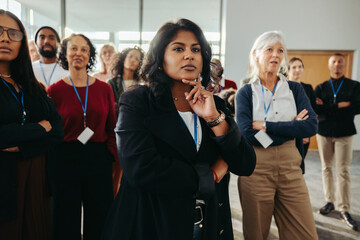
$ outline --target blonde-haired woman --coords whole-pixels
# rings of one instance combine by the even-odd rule
[[[239,191],[243,212],[243,231],[245,239],[255,240],[268,238],[271,221],[273,214],[278,227],[280,239],[318,239],[308,192],[303,176],[304,168],[302,138],[314,135],[317,130],[317,119],[302,86],[295,82],[288,81],[280,72],[286,70],[286,49],[283,37],[278,31],[265,32],[257,38],[250,52],[250,82],[238,91],[236,97],[236,116],[237,122],[243,134],[253,146],[256,153],[257,163],[254,173],[250,176],[240,176],[239,181]]]
[[[116,51],[115,46],[112,44],[104,44],[101,49],[100,52],[99,56],[101,64],[101,68],[100,72],[96,73],[93,77],[100,80],[105,82],[111,78],[110,66],[111,62],[111,58]]]

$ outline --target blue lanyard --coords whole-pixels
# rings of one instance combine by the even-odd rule
[[[85,107],[83,104],[79,94],[72,80],[71,79],[69,74],[68,73],[68,77],[71,82],[75,92],[81,104],[83,111],[84,124],[84,128],[86,128],[86,115],[88,99],[88,95],[89,81],[89,77],[87,74],[87,83],[86,90],[85,103]]]
[[[329,80],[330,82],[330,84],[332,88],[334,99],[334,103],[336,103],[336,97],[344,81],[344,79],[343,79],[337,89],[335,93],[335,91],[334,86],[331,80]]]
[[[197,115],[196,113],[192,114],[194,115],[194,138],[196,149],[197,147],[198,142],[197,139]]]
[[[264,121],[266,121],[267,115],[270,108],[273,97],[276,89],[277,84],[277,80],[276,82],[273,90],[272,93],[271,99],[269,104],[267,108],[266,106],[265,99],[264,88],[261,82],[261,79],[260,82],[262,89],[262,93],[264,105],[264,110],[265,114]]]
[[[21,97],[19,101],[19,99],[11,88],[7,83],[5,80],[1,79],[6,86],[7,86],[9,90],[16,100],[20,105],[22,108],[22,126],[26,121],[26,111],[24,103],[24,95],[23,91],[19,86],[16,82],[16,84],[21,94]]]
[[[195,113],[193,114],[194,118],[194,138],[196,149],[197,149],[198,142],[197,139],[198,139],[197,132],[197,114]],[[180,116],[181,118],[186,126],[188,127],[186,123],[182,117],[181,116],[180,114]]]
[[[54,72],[57,65],[57,61],[55,64],[52,71],[50,76],[49,79],[50,80],[47,80],[43,69],[41,61],[39,61],[40,65],[40,68],[42,72],[44,80],[46,85],[49,86],[51,82],[51,78],[52,78]]]

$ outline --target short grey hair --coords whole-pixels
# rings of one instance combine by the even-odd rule
[[[250,52],[249,57],[249,75],[251,78],[255,76],[258,76],[259,72],[259,66],[256,60],[256,58],[257,52],[261,50],[266,47],[275,45],[276,43],[280,43],[284,49],[284,57],[281,63],[280,62],[280,67],[278,71],[278,73],[285,74],[287,71],[287,59],[286,61],[287,55],[287,51],[283,35],[280,31],[269,31],[260,35],[255,41]]]

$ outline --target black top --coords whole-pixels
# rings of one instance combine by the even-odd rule
[[[315,112],[316,110],[316,98],[315,93],[311,85],[309,84],[308,84],[301,82],[301,84],[303,87],[307,96],[309,99],[312,107]]]
[[[350,136],[356,134],[356,130],[354,122],[354,116],[360,113],[360,83],[344,77],[337,79],[330,79],[333,83],[336,92],[342,80],[344,81],[337,95],[335,104],[334,101],[334,94],[329,80],[317,86],[315,90],[316,97],[321,99],[324,104],[322,105],[317,105],[317,111],[319,123],[319,134],[326,137],[339,137]],[[338,108],[338,103],[343,101],[350,101],[351,105],[345,108]]]
[[[126,90],[125,88],[124,90],[124,81],[121,75],[118,75],[118,76],[111,79],[106,82],[111,86],[114,96],[115,103],[115,107],[116,117],[118,116],[119,112],[118,103],[119,105],[119,100],[121,96]],[[138,80],[134,80],[135,84],[139,83],[138,82]]]
[[[45,96],[37,97],[32,97],[28,92],[24,91],[24,103],[27,115],[26,123],[22,126],[22,107],[16,100],[6,85],[0,80],[0,106],[1,112],[0,117],[0,221],[12,219],[16,216],[16,194],[17,190],[16,179],[16,160],[32,158],[46,153],[56,144],[61,142],[63,138],[63,131],[61,123],[61,119],[57,112],[54,104],[51,99]],[[53,128],[48,134],[43,127],[37,123],[43,120],[48,120]],[[21,149],[19,153],[12,153],[1,151],[3,149],[17,146]],[[20,95],[11,84],[8,84],[15,94]]]

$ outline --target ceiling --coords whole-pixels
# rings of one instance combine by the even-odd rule
[[[73,1],[66,0],[66,26],[77,32],[92,32],[103,31],[107,32],[128,31],[135,31],[139,29],[139,0],[79,0]],[[219,32],[220,19],[220,0],[143,0],[143,31],[156,31],[164,22],[182,17],[189,18],[201,26],[204,31],[211,32]],[[48,18],[52,19],[60,24],[60,0],[17,0],[17,1],[33,10],[36,19],[36,13],[40,13]]]

